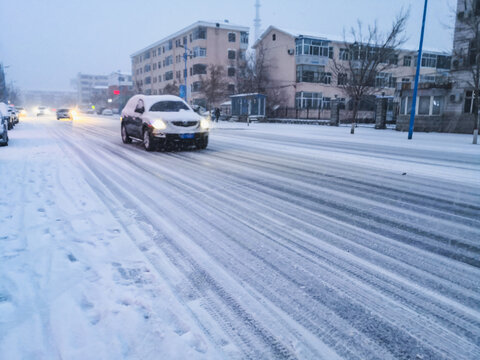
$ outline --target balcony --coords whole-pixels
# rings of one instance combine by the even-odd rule
[[[296,64],[299,65],[316,65],[325,66],[328,64],[329,58],[325,56],[309,55],[297,55],[295,56]]]

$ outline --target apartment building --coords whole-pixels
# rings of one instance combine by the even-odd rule
[[[108,75],[99,75],[78,73],[76,77],[72,82],[77,92],[77,104],[81,107],[87,107],[92,101],[92,97],[96,97],[99,92],[108,88]]]
[[[268,77],[272,86],[276,87],[282,93],[285,103],[280,105],[300,109],[304,108],[329,109],[331,100],[336,98],[348,104],[340,86],[343,78],[334,79],[333,73],[334,60],[338,62],[347,60],[347,55],[344,39],[316,34],[303,33],[269,26],[252,47],[258,52],[263,52],[267,66]],[[408,87],[414,80],[416,66],[417,52],[412,50],[400,50],[396,56],[390,60],[392,66],[385,72],[378,73],[375,80],[376,85],[379,89],[377,95],[394,96],[398,86]],[[424,82],[435,82],[442,78],[447,76],[450,68],[451,56],[447,53],[436,51],[425,51],[421,61],[420,80]]]
[[[427,131],[472,133],[475,123],[474,113],[478,111],[475,107],[474,101],[475,95],[473,84],[472,70],[478,68],[478,53],[480,37],[475,37],[473,29],[468,24],[476,24],[480,27],[480,0],[457,0],[456,18],[455,22],[451,70],[447,81],[428,84],[420,84],[418,89],[415,113],[415,131]],[[397,122],[397,129],[406,131],[409,127],[413,90],[406,88],[399,92],[400,112]]]
[[[236,74],[238,61],[245,58],[245,53],[248,47],[248,34],[249,28],[224,22],[214,22],[198,21],[136,52],[131,55],[133,81],[136,92],[147,94],[162,94],[167,86],[175,84],[177,86],[187,83],[186,91],[187,101],[193,104],[205,105],[205,100],[200,91],[200,76],[208,76],[208,65],[219,65],[224,67],[229,91],[234,94],[236,85]],[[185,48],[188,55],[186,59],[187,68],[185,72]]]

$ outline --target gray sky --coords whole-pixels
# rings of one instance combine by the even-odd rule
[[[254,0],[206,0],[202,1],[188,0],[177,1],[149,0],[0,0],[1,23],[0,40],[0,62],[10,66],[6,71],[7,82],[13,81],[20,89],[39,90],[71,90],[70,81],[79,72],[106,74],[118,70],[131,72],[130,54],[198,20],[220,20],[227,19],[232,23],[249,26],[253,35]],[[348,28],[359,19],[366,24],[377,20],[382,29],[387,29],[400,9],[410,7],[411,14],[408,22],[407,33],[409,39],[405,47],[417,49],[424,1],[420,0],[261,0],[262,30],[271,25],[310,32],[341,35],[344,28]],[[456,4],[456,0],[429,0],[424,48],[451,51],[453,35],[451,10]]]

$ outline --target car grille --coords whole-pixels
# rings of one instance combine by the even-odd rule
[[[195,126],[198,124],[198,121],[173,121],[172,124],[176,126],[184,127],[188,127]]]

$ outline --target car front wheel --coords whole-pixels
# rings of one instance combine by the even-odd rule
[[[128,144],[132,142],[132,140],[129,136],[127,132],[124,124],[122,124],[121,129],[121,134],[123,143]]]
[[[153,151],[155,147],[154,140],[153,140],[151,135],[148,130],[149,129],[144,129],[143,138],[144,142],[144,147],[146,151]]]

